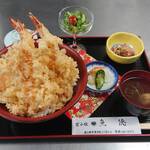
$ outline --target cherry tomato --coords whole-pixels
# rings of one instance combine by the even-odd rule
[[[69,24],[73,25],[74,27],[77,23],[77,17],[75,16],[70,16],[69,19]]]

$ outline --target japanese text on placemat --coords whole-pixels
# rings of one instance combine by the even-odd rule
[[[141,131],[139,123],[138,118],[134,117],[106,117],[98,118],[100,117],[97,117],[93,118],[88,118],[84,119],[74,118],[72,121],[72,133],[73,135],[88,134],[141,134]]]

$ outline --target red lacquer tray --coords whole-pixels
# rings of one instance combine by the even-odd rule
[[[39,140],[46,141],[44,140],[59,141],[149,141],[150,137],[150,128],[145,130],[142,130],[142,134],[137,135],[114,135],[116,134],[108,135],[104,134],[94,135],[86,135],[80,136],[76,135],[72,135],[72,124],[71,119],[66,116],[66,114],[63,114],[57,118],[52,120],[41,123],[33,124],[29,124],[17,123],[9,121],[0,117],[0,141],[27,141]],[[107,37],[79,37],[78,39],[78,43],[82,44],[85,48],[88,54],[95,58],[95,59],[105,61],[109,63],[115,67],[120,75],[122,75],[126,72],[130,70],[137,69],[147,70],[150,71],[150,60],[148,60],[148,55],[147,57],[146,52],[144,52],[139,60],[135,63],[128,65],[120,65],[116,63],[115,63],[108,58],[105,51],[105,48]],[[116,89],[97,109],[92,115],[91,113],[91,117],[100,117],[127,116],[131,116],[124,108],[119,107],[123,105],[123,101],[121,96],[119,90]],[[150,117],[139,117],[139,119],[140,123],[145,124],[150,122]],[[68,44],[72,42],[72,38],[70,37],[64,37],[64,43]]]

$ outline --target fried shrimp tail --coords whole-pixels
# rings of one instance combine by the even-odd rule
[[[25,32],[25,26],[20,20],[16,20],[10,17],[9,20],[12,26],[15,30],[18,30],[16,31],[20,34],[24,32]]]
[[[13,28],[16,29],[20,34],[21,30],[22,32],[24,28],[24,24],[19,21],[20,20],[17,21],[11,17],[10,16],[9,20]]]
[[[31,12],[29,12],[29,17],[36,28],[36,30],[40,31],[40,27],[41,29],[43,25],[44,26]],[[41,33],[42,33],[42,32],[41,31]]]

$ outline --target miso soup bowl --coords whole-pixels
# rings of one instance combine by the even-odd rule
[[[128,98],[125,93],[125,83],[124,85],[125,81],[126,81],[133,78],[141,78],[145,80],[150,82],[150,73],[149,71],[139,70],[132,70],[127,72],[123,75],[119,85],[119,88],[122,96],[125,102],[125,106],[128,112],[133,115],[138,116],[150,116],[150,104],[146,105],[144,105],[140,104],[137,100],[132,101],[134,100]]]

